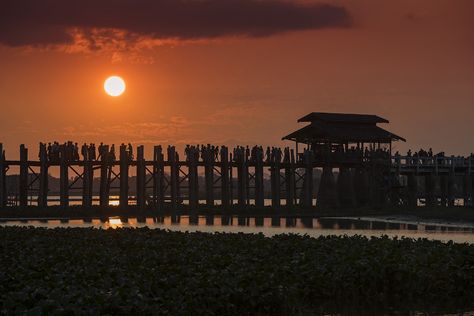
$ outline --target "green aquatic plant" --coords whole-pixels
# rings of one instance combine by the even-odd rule
[[[173,315],[290,315],[324,313],[377,313],[395,311],[460,311],[474,308],[474,245],[423,240],[336,236],[313,238],[306,236],[286,234],[268,238],[261,234],[201,233],[187,233],[148,229],[121,229],[111,230],[72,228],[45,229],[39,228],[1,227],[0,232],[0,313],[63,314],[150,314]]]

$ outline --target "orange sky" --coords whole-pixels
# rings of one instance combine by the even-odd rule
[[[61,47],[0,44],[0,104],[3,114],[0,118],[0,140],[6,148],[8,158],[17,158],[19,143],[26,143],[35,154],[38,141],[60,141],[95,142],[144,144],[150,149],[155,144],[182,146],[187,143],[284,145],[281,137],[300,127],[295,120],[311,111],[371,113],[390,119],[388,129],[408,139],[406,144],[397,144],[395,148],[402,150],[422,147],[454,154],[474,153],[474,34],[474,1],[378,1],[330,1],[348,10],[352,20],[351,26],[280,32],[276,34],[253,36],[222,35],[212,39],[200,38],[171,40],[146,38],[125,46],[119,38],[102,38],[102,46],[92,51],[73,45]],[[121,75],[127,82],[127,91],[121,97],[113,98],[103,93],[102,84],[108,75]]]

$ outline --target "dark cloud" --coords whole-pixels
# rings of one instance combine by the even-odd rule
[[[0,0],[0,42],[10,46],[66,44],[74,40],[69,31],[73,28],[85,29],[92,28],[103,28],[120,29],[131,33],[159,39],[177,38],[182,39],[191,39],[212,38],[228,36],[265,36],[290,31],[349,26],[351,22],[350,13],[343,7],[327,4],[300,4],[294,1],[257,0],[57,0]]]

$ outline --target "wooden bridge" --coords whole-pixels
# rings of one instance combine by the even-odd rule
[[[453,205],[456,199],[462,198],[465,206],[473,206],[474,157],[427,157],[387,156],[377,151],[368,154],[340,153],[328,153],[320,157],[308,148],[298,154],[292,149],[269,148],[265,151],[262,147],[236,147],[230,153],[228,147],[213,147],[212,151],[187,147],[183,159],[172,145],[168,147],[165,154],[162,146],[154,146],[152,160],[145,159],[144,146],[136,147],[136,158],[131,158],[125,145],[120,145],[118,158],[112,157],[111,147],[105,145],[99,159],[69,159],[63,148],[57,160],[51,160],[44,147],[40,147],[39,160],[30,160],[26,146],[20,145],[20,160],[9,160],[0,143],[0,207],[36,205],[42,207],[50,206],[53,199],[48,183],[51,168],[59,168],[59,204],[64,207],[69,206],[72,199],[79,199],[84,207],[93,206],[94,178],[98,179],[99,205],[106,206],[110,205],[111,190],[118,190],[119,206],[135,205],[140,208],[149,207],[177,209],[182,203],[196,209],[205,198],[205,205],[228,207],[233,205],[262,207],[266,205],[265,198],[271,198],[271,207],[293,206],[311,207],[317,205],[322,207],[383,206],[388,204],[418,206],[421,199],[426,205]],[[7,188],[7,180],[13,168],[19,168],[17,185],[13,188]],[[199,194],[199,177],[204,178],[204,199]],[[317,169],[321,169],[319,189],[316,194],[315,183]],[[133,171],[136,176],[136,187],[130,188],[130,175]],[[339,174],[335,178],[334,169]]]

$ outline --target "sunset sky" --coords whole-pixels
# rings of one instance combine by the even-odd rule
[[[385,128],[408,139],[406,144],[398,143],[395,148],[402,150],[422,147],[457,155],[474,152],[474,0],[338,1],[208,0],[187,1],[167,0],[64,1],[58,0],[0,0],[0,140],[6,148],[8,157],[17,157],[19,143],[26,143],[35,154],[38,142],[64,141],[144,144],[149,149],[155,144],[183,146],[188,143],[285,145],[281,137],[302,126],[295,121],[310,111],[377,114],[391,121]],[[111,97],[104,93],[103,82],[110,75],[119,75],[126,81],[127,89],[121,97]]]

